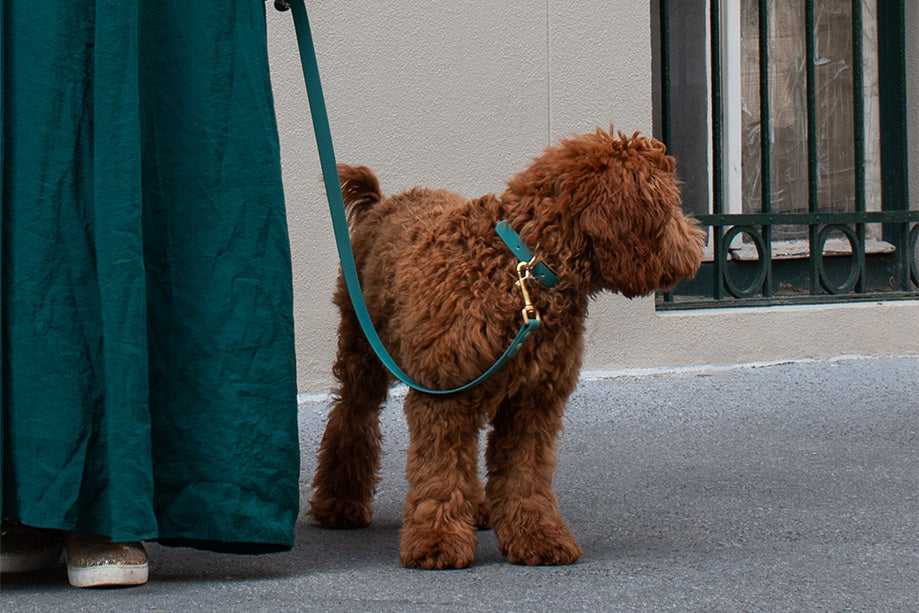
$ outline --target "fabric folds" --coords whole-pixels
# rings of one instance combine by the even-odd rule
[[[277,137],[268,71],[264,7],[261,2],[183,2],[164,0],[74,2],[8,0],[3,4],[2,123],[2,291],[0,295],[3,515],[36,526],[96,532],[120,541],[154,539],[227,551],[269,551],[290,548],[297,514],[299,465],[290,262]]]

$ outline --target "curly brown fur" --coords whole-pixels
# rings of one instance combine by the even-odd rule
[[[636,134],[630,137],[599,131],[562,141],[510,180],[504,193],[470,200],[446,191],[417,188],[384,199],[375,176],[367,167],[340,166],[340,175],[352,223],[351,233],[364,296],[382,341],[402,368],[425,387],[458,387],[482,373],[504,350],[520,325],[521,297],[514,285],[516,260],[493,229],[504,218],[561,278],[556,288],[530,287],[544,324],[522,350],[492,378],[470,391],[441,397],[410,390],[404,402],[410,436],[407,464],[408,490],[399,550],[403,566],[432,569],[466,567],[474,559],[477,526],[490,524],[508,561],[519,564],[569,564],[583,553],[559,515],[552,482],[564,406],[578,379],[588,298],[603,289],[633,297],[666,288],[696,273],[701,261],[703,233],[682,214],[673,160],[660,142]],[[369,524],[380,459],[379,411],[391,380],[362,334],[341,278],[335,299],[340,311],[339,350],[333,371],[340,382],[321,445],[310,513],[321,526],[356,527]],[[479,430],[491,424],[486,450],[487,482],[483,488],[477,473]]]

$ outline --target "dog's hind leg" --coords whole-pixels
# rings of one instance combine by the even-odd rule
[[[333,371],[340,383],[333,401],[320,447],[317,469],[313,480],[314,492],[310,502],[309,514],[324,528],[354,528],[369,525],[372,517],[372,502],[378,477],[381,452],[381,434],[379,422],[379,413],[388,391],[388,374],[371,349],[359,327],[356,317],[351,309],[343,309],[339,330],[339,348]]]
[[[400,538],[400,558],[403,565],[410,568],[433,569],[465,568],[472,562],[477,544],[476,517],[482,495],[478,472],[478,437],[482,419],[481,413],[469,400],[468,396],[438,398],[411,390],[405,399],[405,410],[410,432],[407,468],[409,487],[403,514],[403,528]]]
[[[511,563],[530,565],[558,565],[574,563],[583,551],[558,514],[556,497],[552,489],[552,480],[556,462],[555,443],[562,426],[563,399],[551,399],[550,395],[534,394],[504,402],[495,417],[486,452],[488,475],[486,494],[491,505],[490,517],[501,551]]]

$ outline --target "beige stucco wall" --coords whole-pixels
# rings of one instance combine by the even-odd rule
[[[358,7],[352,3],[313,1],[308,4],[339,161],[371,164],[388,194],[417,185],[449,188],[471,197],[502,189],[502,182],[560,136],[613,124],[624,131],[651,131],[651,68],[648,7],[632,0],[587,0],[578,3],[477,0],[447,3],[395,0]],[[822,307],[795,307],[657,314],[651,299],[627,300],[617,296],[602,296],[591,308],[585,369],[596,370],[752,362],[858,353],[881,354],[919,350],[919,302]],[[337,260],[289,14],[269,13],[269,36],[294,263],[299,388],[303,393],[329,390],[337,321],[330,299],[337,269]]]

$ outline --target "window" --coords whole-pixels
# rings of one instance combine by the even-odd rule
[[[677,158],[678,173],[684,182],[684,207],[708,227],[709,239],[705,264],[696,279],[657,299],[661,309],[919,297],[916,256],[918,211],[908,211],[906,143],[904,0],[652,0],[652,21],[655,25],[655,131]]]

